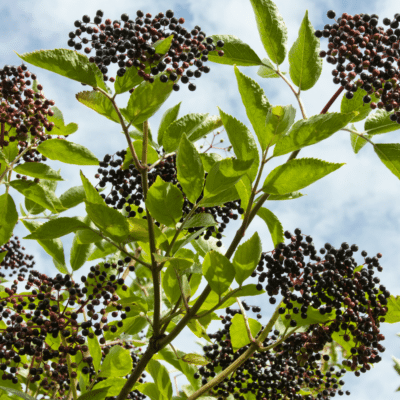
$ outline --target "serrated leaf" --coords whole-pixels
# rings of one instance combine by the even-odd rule
[[[129,99],[127,107],[120,110],[123,116],[132,124],[138,124],[143,122],[150,118],[162,105],[168,98],[172,91],[173,81],[169,81],[166,83],[161,82],[158,75],[152,83],[144,81],[135,88]]]
[[[287,134],[279,140],[274,149],[274,156],[280,156],[314,144],[326,139],[345,126],[353,119],[357,112],[352,112],[348,114],[334,113],[319,114],[311,117],[306,120],[300,120],[295,123]]]
[[[99,165],[99,161],[92,152],[83,146],[63,139],[50,139],[43,142],[37,147],[37,151],[42,154],[46,157],[52,160],[57,160],[67,164],[82,165]]]
[[[214,218],[211,214],[205,213],[200,213],[195,215],[184,223],[183,228],[186,229],[197,227],[201,227],[216,226],[217,224],[214,219]]]
[[[384,110],[377,109],[373,114],[369,115],[364,124],[364,129],[368,134],[373,135],[386,133],[394,131],[400,129],[400,125],[395,121],[390,121],[390,116],[394,112],[388,112]]]
[[[220,64],[230,65],[245,66],[256,66],[262,64],[261,60],[251,47],[247,44],[243,42],[235,36],[231,35],[212,35],[211,38],[213,38],[215,44],[221,39],[224,43],[224,47],[220,50],[224,50],[224,54],[222,57],[218,55],[218,49],[215,51],[211,51],[207,54],[210,61]]]
[[[229,329],[230,333],[232,347],[234,351],[235,351],[245,346],[250,343],[250,339],[249,339],[243,315],[237,313],[232,319],[232,324]],[[252,336],[255,338],[262,327],[261,323],[251,318],[248,318],[248,322]]]
[[[67,125],[65,125],[63,116],[62,112],[56,107],[54,106],[50,109],[54,112],[53,116],[46,115],[46,119],[47,118],[49,122],[53,122],[54,124],[53,129],[47,134],[62,136],[64,136],[72,134],[78,130],[78,125],[75,123],[70,123]]]
[[[205,277],[212,290],[221,296],[229,288],[235,276],[235,269],[231,262],[227,258],[221,254],[215,251],[207,252],[202,265],[202,270]]]
[[[350,135],[351,145],[355,154],[357,154],[368,142],[367,140],[363,138],[364,135],[367,139],[371,139],[373,135],[365,134],[361,135],[363,136],[357,134],[353,132],[351,132]]]
[[[73,50],[65,49],[55,49],[51,50],[42,50],[21,54],[15,53],[23,60],[31,64],[58,74],[73,80],[86,84],[93,87],[98,87],[107,90],[104,82],[103,75],[95,63],[90,63],[88,57]]]
[[[222,126],[222,121],[220,117],[216,115],[210,115],[212,116],[207,116],[205,120],[196,128],[190,136],[190,140],[191,142],[195,142],[198,140],[203,138],[214,130]]]
[[[364,119],[369,115],[372,110],[369,103],[363,103],[363,97],[367,95],[367,92],[359,87],[358,87],[357,91],[353,93],[353,99],[347,99],[346,95],[343,95],[341,103],[341,112],[345,114],[354,111],[360,112],[352,121],[353,123],[358,122]],[[372,102],[380,101],[374,94],[370,95]],[[389,118],[387,120],[391,122]]]
[[[270,135],[266,135],[266,119],[271,106],[263,90],[258,83],[253,80],[249,77],[245,75],[235,66],[235,73],[241,98],[246,110],[246,113],[258,138],[260,144],[263,151],[266,149],[271,139]],[[227,119],[224,117],[223,122]]]
[[[95,111],[99,114],[103,116],[116,123],[120,124],[120,120],[118,115],[114,107],[112,102],[106,96],[101,93],[97,91],[84,91],[76,94],[75,96],[77,100],[89,108]]]
[[[61,181],[63,180],[59,172],[52,169],[52,168],[45,164],[37,162],[25,162],[19,165],[14,168],[14,171],[23,175],[31,176],[32,177],[50,180],[56,180]]]
[[[187,353],[189,354],[185,354],[182,358],[182,360],[190,364],[199,365],[207,365],[209,362],[205,357],[194,353]]]
[[[259,68],[257,72],[258,75],[263,78],[279,78],[280,76],[275,72],[275,68],[269,59],[265,58],[262,60],[262,64]]]
[[[400,179],[400,144],[394,143],[396,144],[384,144],[375,144],[374,149],[376,153],[382,162],[394,175]]]
[[[177,178],[181,186],[186,197],[191,203],[196,204],[199,197],[202,193],[205,179],[204,178],[204,168],[200,156],[195,147],[187,137],[184,132],[180,141],[176,160],[177,170]]]
[[[289,52],[289,70],[290,76],[294,84],[299,87],[299,89],[306,91],[313,87],[321,75],[323,59],[319,56],[320,48],[320,41],[314,34],[315,31],[308,16],[308,11],[307,9],[299,30],[298,38],[293,44]]]
[[[171,46],[171,44],[174,39],[174,35],[173,34],[165,38],[161,39],[157,41],[153,44],[153,48],[155,49],[157,54],[163,54],[167,53]]]
[[[165,111],[161,119],[159,127],[158,132],[157,140],[159,145],[162,145],[163,141],[163,137],[164,133],[169,126],[170,125],[177,119],[179,113],[181,102],[179,102],[179,103]]]
[[[268,209],[261,207],[257,213],[258,216],[262,218],[267,225],[275,248],[276,248],[279,243],[283,243],[285,241],[284,236],[284,232],[283,227],[278,218]]]
[[[316,159],[308,158],[304,158],[302,159],[294,159],[282,165],[275,168],[267,177],[264,183],[262,190],[266,193],[281,195],[299,190],[306,187],[341,167],[345,164],[331,163]]]
[[[176,224],[182,216],[183,196],[181,191],[175,186],[170,183],[165,183],[158,175],[155,182],[149,189],[146,202],[146,206],[150,212],[151,215],[159,222],[170,227],[175,227]]]
[[[132,359],[130,355],[130,351],[127,349],[125,349],[118,345],[112,346],[109,352],[106,356],[101,366],[101,371],[98,377],[121,377],[125,376],[131,372],[132,368]]]
[[[279,12],[275,3],[271,0],[250,0],[253,8],[258,29],[261,40],[268,55],[271,60],[278,65],[282,63],[286,57],[287,47],[287,29],[282,17]]]
[[[14,228],[18,220],[18,213],[13,199],[10,194],[6,193],[0,196],[0,209],[2,210],[0,214],[0,246],[8,242],[12,236]]]
[[[16,395],[20,398],[24,400],[35,400],[35,398],[23,392],[13,388],[2,386],[0,386],[0,390],[3,390],[11,394]]]
[[[87,201],[98,204],[105,205],[105,201],[104,200],[96,189],[91,183],[87,177],[83,174],[82,170],[81,169],[80,174],[80,175],[83,186],[85,193],[85,197]]]
[[[236,282],[240,285],[252,274],[258,263],[260,259],[262,250],[261,241],[257,232],[255,232],[251,238],[239,246],[236,251],[233,260],[233,265],[235,269],[235,278]]]
[[[59,197],[60,200],[63,207],[67,209],[72,208],[76,206],[84,201],[86,197],[85,191],[83,186],[75,186],[70,188]]]

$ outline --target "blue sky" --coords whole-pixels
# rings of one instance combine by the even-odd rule
[[[315,245],[322,247],[326,241],[338,246],[344,241],[355,243],[372,255],[381,252],[384,271],[380,278],[393,294],[400,293],[399,249],[400,239],[399,227],[400,217],[400,181],[383,166],[369,145],[365,146],[357,156],[352,152],[348,133],[341,131],[325,141],[302,150],[299,157],[313,157],[332,162],[347,163],[341,169],[302,191],[306,196],[294,201],[268,203],[269,208],[277,215],[285,228],[292,231],[297,227],[314,237]],[[41,49],[67,48],[68,32],[74,30],[73,22],[86,14],[93,16],[100,7],[108,18],[115,19],[125,12],[133,16],[138,9],[155,14],[166,9],[165,2],[159,0],[143,1],[70,0],[66,2],[58,0],[37,0],[33,2],[24,0],[1,4],[2,22],[0,26],[0,64],[20,65],[20,60],[14,52],[23,53]],[[80,129],[69,139],[91,149],[98,158],[126,147],[123,136],[115,123],[103,118],[76,101],[75,94],[86,89],[78,83],[32,66],[30,70],[36,73],[47,97],[55,100],[56,104],[63,112],[66,123],[76,122]],[[258,35],[251,5],[248,0],[169,0],[168,7],[174,10],[177,16],[186,18],[185,26],[189,28],[197,24],[208,34],[232,34],[249,44],[262,59],[266,54]],[[241,120],[251,128],[240,99],[232,66],[209,64],[212,72],[198,81],[196,93],[189,92],[186,87],[171,95],[168,101],[150,121],[151,127],[156,128],[164,111],[182,100],[180,115],[195,112],[219,113],[217,107]],[[333,8],[338,14],[345,12],[352,14],[357,12],[376,13],[383,17],[392,17],[397,10],[393,10],[393,0],[376,1],[278,0],[276,3],[288,27],[290,47],[297,36],[298,30],[306,9],[315,28],[322,28],[328,21],[326,11]],[[394,334],[400,330],[400,326],[390,325],[383,328],[386,339],[386,351],[383,355],[383,361],[367,374],[359,378],[348,375],[346,381],[354,399],[395,398],[395,390],[400,384],[400,379],[392,368],[391,354],[400,357],[400,339]],[[337,88],[332,82],[329,65],[324,63],[324,68],[320,79],[314,88],[302,94],[308,116],[318,114]],[[257,75],[257,67],[244,67],[240,70],[258,81],[272,105],[292,104],[297,108],[294,97],[288,87],[280,79],[264,80]],[[79,167],[50,161],[52,168],[61,168],[65,181],[58,184],[57,194],[61,194],[71,186],[79,185]],[[49,272],[53,268],[51,260],[34,241],[23,241],[29,253],[34,254],[38,265]],[[262,221],[257,221],[248,231],[249,237],[256,229],[262,238],[264,251],[271,250],[273,246],[267,229]],[[375,142],[398,143],[400,130],[375,137]],[[251,302],[263,306],[265,316],[262,321],[266,324],[270,310],[264,297]],[[72,234],[63,239],[67,259],[72,240]],[[177,343],[193,343],[194,338],[189,332]],[[85,175],[93,179],[96,167],[84,167]],[[123,107],[129,97],[125,94],[117,98],[117,103]],[[18,224],[16,232],[20,237],[27,234],[22,224]],[[77,207],[67,215],[85,214],[83,207]],[[270,162],[270,169],[285,161],[284,157]],[[179,346],[187,351],[198,350],[191,345]],[[329,111],[339,111],[338,100]],[[288,72],[288,64],[286,60],[280,69]],[[17,203],[23,200],[14,192]],[[326,48],[327,40],[323,40],[321,47]],[[363,122],[356,125],[362,131]],[[224,243],[229,242],[229,234]]]

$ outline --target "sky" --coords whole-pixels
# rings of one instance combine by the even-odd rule
[[[269,202],[266,206],[277,215],[286,230],[292,231],[297,227],[313,237],[318,249],[328,242],[338,247],[342,242],[355,243],[371,255],[381,252],[383,256],[381,263],[384,268],[380,278],[392,293],[400,294],[399,243],[400,210],[399,206],[400,182],[379,160],[369,144],[356,155],[351,150],[349,132],[339,131],[327,140],[302,150],[299,157],[313,157],[332,162],[347,163],[341,169],[301,191],[307,195],[297,200],[282,202]],[[15,2],[0,1],[2,20],[0,27],[0,67],[6,64],[20,65],[21,61],[16,55],[41,49],[67,48],[68,32],[75,30],[73,23],[85,14],[94,17],[96,10],[102,9],[106,18],[118,19],[123,12],[133,17],[138,9],[155,14],[166,10],[165,2],[160,0],[142,1],[68,0],[39,0],[33,1],[19,0]],[[76,122],[80,129],[68,139],[89,148],[101,160],[106,153],[113,153],[126,147],[125,140],[118,126],[87,108],[75,99],[76,93],[86,89],[79,83],[30,65],[29,70],[36,73],[47,98],[55,100],[57,107],[63,112],[66,123]],[[167,6],[175,11],[175,15],[186,19],[184,26],[190,28],[199,24],[208,35],[217,34],[235,35],[253,48],[260,58],[265,58],[266,54],[259,37],[251,5],[248,0],[170,0]],[[242,121],[252,129],[240,99],[233,67],[208,63],[212,71],[198,80],[196,92],[189,92],[185,86],[178,92],[174,92],[149,123],[155,131],[164,111],[181,101],[180,117],[192,112],[218,114],[218,107]],[[395,11],[391,0],[371,1],[317,0],[277,0],[277,5],[288,27],[289,47],[296,40],[299,26],[307,9],[314,28],[320,29],[329,21],[325,13],[332,8],[338,13],[376,13],[381,17],[392,17]],[[400,384],[400,378],[393,370],[392,354],[400,358],[400,339],[395,335],[400,329],[399,325],[386,325],[381,329],[386,337],[383,361],[362,377],[346,376],[346,388],[352,391],[352,399],[393,398],[400,396],[395,391]],[[333,84],[329,64],[324,63],[320,79],[312,89],[301,94],[308,116],[319,113],[338,87]],[[256,80],[261,86],[272,105],[293,104],[297,110],[296,120],[301,118],[294,96],[281,79],[264,80],[256,74],[258,67],[240,67],[241,71]],[[95,167],[81,167],[50,161],[49,165],[56,169],[60,168],[64,181],[59,183],[57,191],[58,196],[72,186],[80,185],[79,172],[80,168],[94,182]],[[24,240],[28,254],[34,254],[37,266],[50,273],[54,268],[51,259],[35,241]],[[272,250],[273,246],[267,227],[258,219],[247,231],[248,238],[257,230],[263,242],[263,251]],[[197,351],[193,334],[185,331],[176,343],[184,352]],[[263,306],[263,323],[267,323],[271,310],[265,298],[251,299],[248,304]],[[378,143],[397,143],[400,130],[373,138]],[[63,237],[67,260],[73,235]],[[20,222],[15,231],[20,237],[27,236],[27,231]],[[284,156],[269,163],[270,170],[287,160]],[[128,93],[117,97],[117,102],[122,108],[128,100]],[[65,215],[84,215],[84,208],[80,206]],[[329,111],[339,111],[341,102],[337,101]],[[24,200],[14,190],[12,194],[18,203]],[[281,71],[289,71],[287,59],[281,66]],[[326,49],[327,40],[322,40],[321,48]],[[363,122],[355,124],[359,130],[363,129]],[[223,242],[229,245],[229,233]]]

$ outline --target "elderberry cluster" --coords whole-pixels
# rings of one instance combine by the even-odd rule
[[[327,62],[336,66],[332,73],[334,77],[333,82],[344,87],[347,92],[346,97],[351,100],[359,87],[363,89],[368,93],[362,98],[365,104],[370,103],[371,109],[384,109],[389,112],[396,111],[389,117],[392,121],[400,123],[400,87],[398,82],[400,75],[400,55],[399,51],[400,43],[400,14],[395,14],[393,19],[384,18],[382,22],[387,28],[379,26],[379,15],[360,14],[350,15],[344,12],[341,17],[336,20],[334,24],[326,24],[323,30],[315,30],[315,36],[319,38],[323,37],[329,39],[328,50],[319,52],[322,58],[326,57]],[[328,18],[334,19],[336,15],[332,10],[327,13]],[[356,82],[351,82],[358,76],[360,77]]]
[[[49,121],[47,116],[53,117],[54,113],[50,106],[54,106],[54,100],[49,100],[40,92],[43,88],[39,83],[36,87],[38,91],[35,93],[34,89],[28,87],[32,83],[29,78],[36,82],[36,75],[30,73],[25,64],[18,66],[13,66],[5,65],[0,71],[0,123],[1,127],[0,138],[0,147],[4,147],[8,146],[10,142],[18,141],[19,153],[21,153],[27,146],[28,133],[35,139],[37,144],[51,137],[45,131],[49,132],[53,129],[54,123]],[[23,160],[27,162],[32,161],[37,162],[46,160],[47,159],[34,149],[32,149],[23,155]]]
[[[213,38],[207,37],[198,25],[190,31],[183,27],[184,18],[175,18],[173,10],[167,10],[165,14],[161,12],[153,17],[150,13],[144,14],[141,10],[137,11],[135,19],[130,19],[127,14],[122,14],[120,20],[106,19],[103,24],[102,19],[104,14],[102,10],[98,10],[92,22],[89,16],[85,15],[74,23],[76,30],[69,33],[68,45],[76,50],[81,50],[84,44],[90,44],[91,47],[85,47],[84,52],[89,55],[94,48],[96,56],[90,56],[89,61],[97,65],[103,74],[103,80],[114,82],[115,78],[107,78],[108,66],[112,63],[118,63],[119,68],[117,72],[117,77],[123,77],[129,68],[135,67],[137,74],[145,81],[154,82],[154,77],[161,73],[160,82],[176,81],[180,79],[183,84],[189,83],[188,88],[193,92],[197,86],[191,82],[191,78],[200,78],[203,73],[208,73],[211,69],[203,64],[208,61],[208,53],[224,46],[224,42],[220,40],[215,44]],[[173,35],[170,49],[162,52],[157,52],[157,43]],[[179,91],[179,86],[176,82],[172,88]],[[86,32],[90,38],[80,36]],[[223,56],[224,52],[219,50],[218,55]],[[193,66],[197,67],[194,71],[189,68]]]
[[[142,178],[140,173],[133,164],[127,165],[124,170],[124,159],[127,154],[127,150],[122,150],[113,155],[106,154],[95,176],[96,179],[100,179],[98,185],[103,189],[109,182],[112,186],[108,195],[102,193],[101,195],[107,204],[113,206],[114,209],[126,210],[127,217],[133,217],[144,214]],[[236,201],[228,202],[221,206],[207,207],[201,207],[196,210],[196,213],[210,213],[218,224],[217,232],[215,227],[209,227],[201,234],[207,241],[212,235],[218,239],[217,246],[222,246],[221,238],[223,232],[230,220],[237,220],[239,215],[245,211],[240,207],[240,200]],[[176,155],[174,154],[162,160],[152,169],[148,173],[148,180],[149,188],[156,180],[159,175],[165,182],[169,182],[183,190],[177,179]],[[190,213],[194,205],[185,197],[183,207],[183,215],[181,222],[186,215]],[[188,232],[196,232],[202,228],[189,228]],[[202,196],[197,200],[201,200]]]
[[[12,236],[10,240],[7,243],[0,247],[0,256],[2,256],[2,253],[7,252],[4,257],[0,263],[0,277],[5,277],[5,271],[9,272],[9,276],[11,277],[16,274],[17,274],[25,278],[25,274],[35,265],[35,261],[33,261],[33,255],[24,254],[25,247],[22,247],[19,238],[16,236]]]

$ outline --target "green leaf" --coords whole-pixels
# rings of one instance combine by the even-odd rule
[[[61,139],[50,139],[43,142],[37,147],[37,151],[38,151],[43,155],[52,160],[57,160],[67,164],[82,165],[99,165],[99,161],[91,151],[84,147],[84,146]]]
[[[14,228],[18,220],[18,213],[13,199],[8,193],[4,193],[4,194],[0,196],[0,209],[2,210],[0,214],[0,245],[7,243],[10,239],[13,233]]]
[[[274,156],[280,156],[300,149],[304,147],[312,145],[326,139],[345,126],[353,119],[357,112],[352,112],[348,114],[334,113],[321,114],[313,116],[306,120],[300,120],[295,123],[287,134],[279,140],[274,149]]]
[[[148,143],[147,150],[147,162],[148,164],[152,164],[158,160],[159,156],[156,150],[149,144]],[[128,169],[130,164],[134,164],[132,154],[129,148],[127,148],[127,152],[125,156],[124,161],[121,168],[124,170]],[[142,158],[143,144],[143,140],[135,140],[137,141],[133,142],[133,146],[137,155],[140,161]]]
[[[235,36],[231,35],[212,35],[211,38],[213,38],[215,44],[221,39],[224,43],[224,47],[221,49],[224,51],[224,55],[221,58],[218,54],[218,50],[209,52],[208,57],[210,61],[220,64],[230,65],[247,66],[256,66],[262,64],[261,60],[251,47],[247,44],[243,42]]]
[[[21,54],[16,53],[20,58],[29,63],[36,66],[88,85],[94,87],[98,87],[107,91],[107,88],[104,82],[103,75],[95,63],[90,63],[88,57],[73,50],[65,49],[56,49],[52,50],[42,50]]]
[[[287,28],[275,4],[272,0],[250,0],[254,11],[257,25],[261,40],[268,55],[271,60],[278,65],[282,63],[286,57],[287,47]]]
[[[8,252],[9,251],[4,251],[0,253],[0,265],[1,263],[4,259]]]
[[[184,225],[184,229],[194,228],[195,227],[201,227],[216,226],[217,224],[214,219],[214,218],[211,214],[205,213],[198,213],[193,216],[193,217],[186,221]]]
[[[390,121],[390,115],[394,112],[388,112],[384,110],[377,109],[373,114],[369,115],[364,124],[364,129],[368,134],[373,135],[386,133],[394,131],[400,129],[400,125],[395,121]]]
[[[37,162],[26,162],[19,165],[14,168],[14,171],[23,175],[31,176],[32,177],[50,180],[56,180],[61,181],[63,180],[59,172],[52,169],[52,168],[45,164]]]
[[[166,367],[159,362],[153,359],[151,359],[146,367],[146,371],[149,372],[157,386],[159,391],[161,395],[167,399],[170,399],[172,396],[172,386],[168,371],[167,371]]]
[[[123,116],[132,124],[139,124],[150,118],[162,105],[168,98],[172,91],[173,81],[169,81],[166,83],[161,82],[159,76],[155,78],[154,83],[151,83],[144,81],[135,88],[129,99],[127,107],[120,110]]]
[[[123,378],[110,377],[103,381],[99,382],[94,386],[93,390],[105,388],[108,388],[107,396],[105,397],[117,396],[119,395],[127,380]]]
[[[208,175],[206,181],[206,186],[204,192],[205,196],[200,204],[204,205],[205,200],[213,195],[226,191],[238,182],[247,172],[253,163],[253,160],[244,161],[231,158],[227,158],[215,163]]]
[[[158,136],[157,140],[159,145],[162,145],[163,141],[163,137],[164,133],[169,126],[177,119],[179,113],[181,102],[179,102],[179,103],[165,111],[161,119],[161,120],[158,131]]]
[[[103,400],[107,395],[110,388],[111,387],[102,387],[104,388],[97,389],[93,389],[79,396],[77,400]]]
[[[21,398],[25,400],[35,400],[35,398],[21,391],[17,390],[16,389],[3,386],[0,386],[0,390],[3,390],[11,394],[16,395],[20,398]]]
[[[200,153],[200,155],[203,165],[205,172],[209,173],[211,169],[214,165],[217,162],[222,160],[223,159],[221,155],[217,153]]]
[[[189,321],[187,326],[197,337],[202,338],[208,341],[208,342],[212,342],[211,341],[206,331],[206,328],[200,323],[198,319]]]
[[[271,106],[263,90],[260,85],[249,77],[245,75],[235,66],[235,73],[237,80],[239,91],[249,119],[257,136],[263,152],[267,147],[271,139],[270,135],[266,135],[266,118],[271,107]],[[223,118],[224,126],[225,124],[224,120]]]
[[[81,179],[85,193],[85,197],[87,201],[98,204],[105,205],[104,199],[100,196],[99,192],[96,189],[86,177],[81,170],[80,173]]]
[[[104,258],[108,255],[114,253],[116,249],[115,246],[110,243],[106,241],[98,241],[96,245],[100,242],[103,247],[104,248],[97,247],[90,256],[87,261],[91,261],[95,260],[99,258]]]
[[[296,191],[296,192],[289,193],[281,195],[270,195],[267,200],[272,201],[276,201],[291,200],[303,197],[303,194],[299,192]]]
[[[138,385],[136,389],[141,393],[147,396],[152,400],[170,400],[168,399],[167,399],[163,396],[161,396],[160,392],[156,384],[152,382],[148,382]]]
[[[138,75],[138,69],[132,66],[126,69],[126,72],[123,77],[117,76],[114,85],[114,89],[116,94],[120,94],[130,90],[138,85],[143,82],[143,77]],[[151,72],[148,66],[145,70],[145,73]]]
[[[271,146],[277,143],[277,142],[288,130],[293,124],[295,117],[296,113],[296,109],[291,105],[286,106],[276,106],[269,110],[266,118],[265,125],[265,136],[269,138],[270,140],[268,144]]]
[[[78,236],[80,231],[78,231],[73,240],[71,249],[70,254],[70,263],[73,271],[79,270],[84,264],[92,253],[93,246],[92,243],[84,244],[79,243]],[[91,223],[88,217],[86,217],[87,223]]]
[[[388,298],[388,303],[387,305],[388,311],[385,316],[385,322],[391,324],[400,322],[400,296],[396,296],[392,295]]]
[[[237,313],[232,319],[232,324],[230,327],[230,334],[232,347],[234,351],[235,351],[245,346],[250,343],[250,339],[249,339],[243,315]],[[248,322],[253,338],[255,338],[262,327],[261,323],[251,318],[248,318]]]
[[[84,201],[86,197],[84,186],[75,186],[70,188],[59,197],[59,201],[60,200],[63,207],[67,209],[72,208],[76,206]]]
[[[26,211],[27,209],[28,214],[37,215],[41,213],[46,210],[45,208],[33,201],[25,197],[24,203],[25,205]]]
[[[190,364],[199,365],[207,365],[209,362],[205,357],[194,353],[188,353],[190,354],[185,354],[182,358],[182,360]]]
[[[392,358],[394,362],[395,363],[394,368],[399,375],[400,375],[400,360],[393,356],[392,357]]]
[[[243,176],[241,180],[235,184],[235,188],[237,191],[239,195],[241,202],[241,207],[245,210],[247,209],[249,202],[251,196],[252,186],[251,182],[247,175]]]
[[[49,122],[53,122],[54,124],[52,131],[49,134],[53,135],[64,136],[72,134],[78,130],[78,125],[75,123],[70,123],[67,125],[65,125],[63,116],[62,112],[56,107],[54,106],[50,109],[54,112],[53,116],[46,115]]]
[[[63,245],[61,240],[57,238],[58,239],[42,240],[37,240],[40,246],[52,257],[55,264],[59,271],[63,273],[69,273],[69,272],[65,264],[65,259]],[[24,225],[30,232],[34,232],[43,225],[35,221],[26,220],[22,220]]]
[[[233,263],[236,272],[235,279],[240,286],[253,272],[257,265],[260,260],[262,249],[261,241],[257,232],[255,232],[251,238],[239,246],[234,256]]]
[[[359,87],[358,87],[357,91],[353,93],[353,99],[348,99],[344,94],[341,102],[341,112],[345,114],[354,111],[360,112],[352,121],[353,123],[358,122],[364,119],[369,115],[372,110],[370,107],[370,104],[363,103],[363,97],[367,95],[367,92]],[[379,100],[373,93],[370,97],[372,102],[379,101]],[[387,121],[391,122],[388,116]]]
[[[58,213],[65,210],[62,205],[60,201],[52,190],[49,190],[44,181],[37,183],[30,181],[19,180],[15,180],[10,182],[10,186],[31,200],[51,211],[54,213]]]
[[[240,121],[219,109],[221,118],[225,129],[234,150],[236,157],[240,160],[246,161],[253,160],[252,166],[247,173],[251,181],[253,181],[257,174],[259,163],[259,156],[257,146],[253,136],[247,127]]]
[[[101,371],[98,377],[121,377],[125,376],[131,372],[133,364],[132,359],[130,355],[130,351],[127,349],[123,349],[121,346],[117,345],[116,346],[112,346],[109,352],[106,356],[101,366]]]
[[[173,303],[177,302],[181,294],[178,279],[177,272],[173,264],[169,264],[164,273],[162,280],[162,284],[165,294],[170,302]],[[181,277],[182,282],[185,278],[187,285],[187,280],[186,276]]]
[[[239,200],[240,196],[237,189],[236,188],[236,183],[235,185],[215,195],[210,195],[206,197],[203,198],[199,204],[201,203],[202,208],[203,207],[210,207],[219,206],[229,202]],[[245,178],[249,179],[247,175],[243,175],[241,179]]]
[[[264,183],[262,190],[267,193],[280,195],[296,191],[308,186],[344,165],[344,164],[333,163],[311,158],[304,158],[302,159],[294,159],[286,163],[275,168],[267,177]]]
[[[195,142],[198,140],[203,138],[211,132],[216,129],[222,126],[222,121],[220,117],[215,115],[210,115],[212,116],[207,116],[207,118],[198,126],[190,136],[190,140],[191,142]]]
[[[174,227],[179,221],[182,216],[183,196],[180,190],[175,186],[170,183],[165,183],[158,175],[155,182],[149,189],[146,202],[146,206],[150,212],[151,215],[159,222],[170,227]]]
[[[217,294],[222,295],[230,286],[235,276],[235,269],[231,262],[227,258],[221,254],[215,251],[207,252],[202,265],[202,270],[205,277],[210,286]]]
[[[32,233],[24,238],[25,239],[46,240],[58,238],[81,229],[89,229],[89,227],[77,217],[61,217],[56,219],[51,220],[43,224],[37,229]]]
[[[374,149],[376,153],[385,166],[397,177],[400,179],[400,144],[394,143],[396,144],[384,144],[375,144]]]
[[[103,116],[116,123],[120,124],[120,120],[111,100],[101,93],[97,91],[84,91],[76,94],[75,96],[77,100],[89,108],[95,111],[99,114]]]
[[[101,366],[102,353],[100,345],[98,339],[96,335],[95,334],[93,338],[88,337],[88,344],[90,356],[93,358],[93,365],[97,374]]]
[[[155,49],[157,54],[163,54],[167,53],[171,46],[172,42],[174,38],[174,34],[170,36],[159,40],[153,44],[154,49]]]
[[[177,170],[177,178],[182,188],[184,193],[191,203],[196,204],[199,197],[203,191],[204,181],[204,168],[200,156],[195,147],[188,139],[184,132],[181,138],[176,160]]]
[[[166,152],[172,152],[177,150],[182,136],[184,132],[188,138],[196,131],[207,118],[208,114],[187,114],[169,125],[164,132],[162,139],[162,144]]]
[[[124,333],[133,335],[138,333],[145,328],[148,322],[144,317],[138,316],[133,316],[135,317],[125,318],[123,327],[118,327],[116,332],[107,331],[104,336],[106,340],[112,340],[120,336]],[[109,324],[110,326],[115,325],[115,327],[118,321],[114,321]]]
[[[299,89],[306,91],[313,87],[321,75],[323,59],[319,56],[320,48],[320,41],[314,34],[315,31],[308,16],[308,11],[307,9],[299,30],[298,38],[293,44],[289,52],[289,70],[290,76],[294,84],[299,87]]]
[[[259,68],[257,72],[258,75],[263,78],[279,78],[280,76],[275,72],[275,68],[274,66],[269,59],[265,58],[262,60],[262,64]]]
[[[92,203],[88,201],[85,201],[87,214],[94,223],[105,235],[115,239],[115,240],[119,241],[128,236],[129,232],[129,226],[127,220],[121,213],[114,209],[102,204]]]
[[[350,135],[351,145],[355,154],[357,154],[368,142],[368,141],[358,134],[356,133],[351,132]],[[362,134],[368,139],[371,139],[373,135],[366,134]],[[354,128],[351,128],[355,130],[355,128],[354,125],[352,125]]]
[[[267,209],[262,207],[256,214],[263,219],[267,225],[270,232],[273,243],[275,248],[276,248],[278,244],[285,241],[284,236],[284,232],[283,227],[278,218],[271,211]]]

